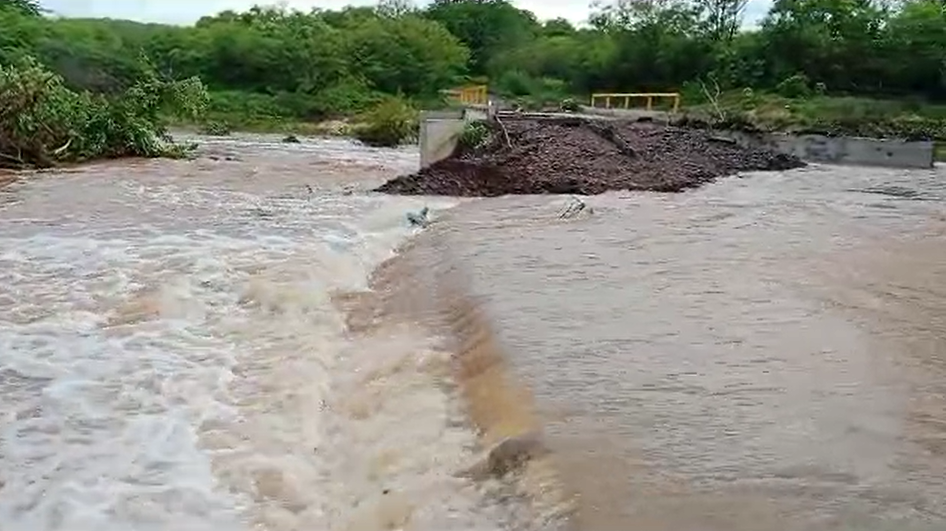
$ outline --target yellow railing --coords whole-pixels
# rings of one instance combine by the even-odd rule
[[[597,107],[597,101],[604,100],[604,107],[608,108],[612,108],[612,100],[623,101],[623,106],[618,108],[628,109],[632,99],[646,99],[646,110],[653,110],[653,103],[655,99],[671,99],[673,103],[672,112],[678,112],[680,101],[680,93],[600,93],[591,95],[591,107]]]
[[[444,91],[446,95],[458,101],[459,103],[469,105],[486,105],[488,102],[488,87],[485,85],[473,85]]]

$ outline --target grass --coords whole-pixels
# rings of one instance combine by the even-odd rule
[[[932,104],[915,100],[900,100],[851,97],[815,96],[803,98],[790,98],[767,93],[759,93],[748,90],[723,93],[717,100],[718,109],[724,116],[722,122],[749,125],[768,131],[804,132],[879,137],[901,137],[911,139],[931,139],[937,141],[946,141],[946,105]],[[683,113],[695,116],[704,116],[718,119],[717,107],[705,101],[700,101],[694,104],[684,105]]]
[[[773,94],[744,90],[725,93],[717,99],[717,105],[726,118],[724,122],[747,125],[767,131],[847,135],[882,138],[904,138],[910,140],[933,140],[936,144],[936,161],[946,161],[946,105],[926,102],[915,99],[887,99],[817,95],[803,98],[789,98]],[[689,115],[717,117],[716,107],[704,100],[692,105],[685,105],[683,111]]]

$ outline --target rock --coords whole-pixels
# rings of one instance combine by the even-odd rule
[[[592,213],[591,209],[582,201],[576,198],[572,198],[572,200],[568,203],[559,216],[560,219],[573,218],[577,216],[582,212],[587,211],[589,214]]]
[[[296,136],[291,134],[283,138],[282,142],[287,143],[301,143],[300,139]]]
[[[612,190],[638,190],[677,192],[702,185],[721,177],[748,171],[783,170],[805,166],[798,158],[761,147],[749,147],[721,141],[708,130],[652,123],[593,120],[572,117],[566,120],[504,117],[505,133],[497,130],[485,145],[472,150],[461,148],[451,156],[415,173],[390,180],[374,191],[406,195],[491,196],[515,194],[565,194],[590,195]]]
[[[539,434],[535,432],[529,432],[525,434],[513,437],[507,437],[490,449],[486,456],[471,467],[463,471],[460,475],[479,480],[484,480],[490,478],[502,478],[511,473],[519,472],[530,461],[547,455],[549,451],[543,443]]]

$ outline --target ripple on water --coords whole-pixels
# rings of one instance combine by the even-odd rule
[[[507,197],[454,208],[444,244],[469,270],[474,293],[486,299],[500,340],[508,347],[512,367],[535,389],[536,405],[548,420],[549,443],[561,461],[565,484],[579,493],[579,528],[684,531],[936,530],[946,528],[946,473],[944,387],[946,253],[942,244],[946,229],[946,182],[943,171],[904,171],[815,165],[798,171],[747,175],[676,195],[608,194],[585,199],[595,214],[586,219],[555,223],[563,199],[544,197]]]
[[[201,530],[391,529],[409,524],[418,529],[494,529],[510,518],[473,483],[452,475],[472,459],[476,443],[455,400],[442,384],[446,355],[423,331],[401,323],[374,335],[351,336],[331,299],[332,292],[366,290],[368,273],[411,234],[403,222],[404,210],[421,206],[423,200],[338,194],[331,187],[376,178],[406,164],[408,153],[352,149],[351,144],[332,141],[277,149],[272,141],[224,141],[208,148],[238,149],[244,161],[158,161],[90,167],[27,182],[0,211],[0,451],[0,528],[11,531],[164,529]],[[440,199],[430,203],[436,212],[453,204]]]

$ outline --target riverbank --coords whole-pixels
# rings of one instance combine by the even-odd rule
[[[682,124],[688,122],[698,126],[709,123],[718,128],[799,134],[805,133],[881,138],[930,139],[938,144],[936,161],[946,161],[946,106],[908,100],[879,99],[851,97],[819,96],[792,98],[747,89],[723,93],[712,104],[704,96],[685,94],[681,110]],[[298,117],[270,116],[254,112],[249,114],[232,112],[224,113],[210,111],[203,121],[176,124],[176,128],[207,134],[224,134],[230,132],[271,133],[300,136],[331,136],[352,137],[357,128],[366,124],[364,113],[340,113],[330,120],[306,120]],[[536,101],[531,108],[560,111],[560,100],[549,100],[543,103]],[[428,102],[423,108],[440,109],[445,105]],[[575,96],[561,100],[587,101],[587,97]]]

